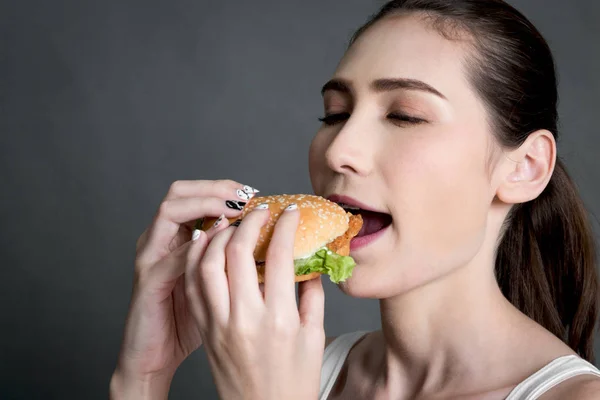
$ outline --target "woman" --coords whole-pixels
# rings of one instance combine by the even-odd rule
[[[276,399],[378,399],[449,398],[472,399],[591,399],[600,397],[600,372],[590,364],[598,305],[598,289],[593,238],[581,200],[557,155],[557,91],[552,56],[544,39],[525,17],[504,2],[492,0],[409,0],[388,2],[355,36],[332,78],[323,88],[325,117],[310,149],[310,174],[315,194],[345,196],[392,217],[392,223],[367,244],[352,250],[358,264],[351,279],[339,286],[347,295],[380,299],[382,330],[340,336],[324,350],[323,293],[320,279],[302,283],[298,308],[293,294],[291,244],[298,216],[292,208],[279,219],[268,259],[264,295],[251,282],[257,278],[251,253],[268,211],[255,210],[237,227],[228,227],[226,218],[206,233],[195,231],[191,240],[191,221],[204,216],[236,217],[241,211],[226,206],[226,199],[241,205],[257,191],[234,182],[175,182],[150,227],[138,240],[137,277],[120,357],[110,386],[114,398],[166,398],[172,376],[184,358],[204,343],[221,398]]]

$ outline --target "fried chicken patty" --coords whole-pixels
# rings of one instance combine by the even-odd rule
[[[340,255],[344,256],[348,256],[350,252],[350,243],[351,239],[357,235],[362,227],[363,223],[362,217],[360,214],[356,215],[348,213],[350,218],[349,221],[349,227],[347,231],[341,236],[335,239],[330,243],[326,245],[328,249]]]

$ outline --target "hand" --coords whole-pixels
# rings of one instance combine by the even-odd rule
[[[167,398],[170,382],[177,368],[187,356],[199,347],[202,342],[197,326],[186,303],[184,276],[186,262],[195,241],[191,241],[194,223],[198,218],[223,216],[229,218],[238,217],[245,202],[257,192],[251,188],[231,181],[179,181],[172,185],[151,225],[139,238],[136,248],[134,286],[122,344],[116,369],[111,380],[111,398]],[[197,240],[205,244],[217,230],[212,230]],[[227,218],[221,218],[220,225],[228,226]]]
[[[267,254],[265,270],[264,294],[259,288],[253,252],[263,225],[267,222],[269,211],[257,208],[249,213],[237,228],[230,227],[218,233],[207,246],[205,240],[192,246],[186,270],[186,290],[191,310],[198,324],[220,398],[225,399],[316,399],[318,395],[325,336],[323,323],[324,311],[324,294],[321,279],[299,283],[299,306],[296,302],[293,257],[294,238],[300,214],[293,209],[284,211],[276,226]]]

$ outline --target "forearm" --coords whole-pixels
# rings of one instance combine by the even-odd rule
[[[167,400],[172,377],[159,377],[144,379],[137,379],[132,377],[128,377],[124,374],[117,370],[113,374],[111,378],[109,390],[109,400]]]

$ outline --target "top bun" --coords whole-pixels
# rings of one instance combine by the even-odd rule
[[[344,209],[337,204],[319,196],[303,194],[291,195],[279,195],[265,196],[252,198],[244,208],[241,215],[242,219],[258,205],[264,203],[268,204],[270,212],[269,221],[262,227],[254,254],[255,262],[265,261],[267,249],[273,234],[275,225],[285,208],[291,204],[296,204],[300,213],[300,220],[295,238],[294,249],[294,259],[304,258],[312,255],[319,249],[345,233],[349,227],[349,216]]]

